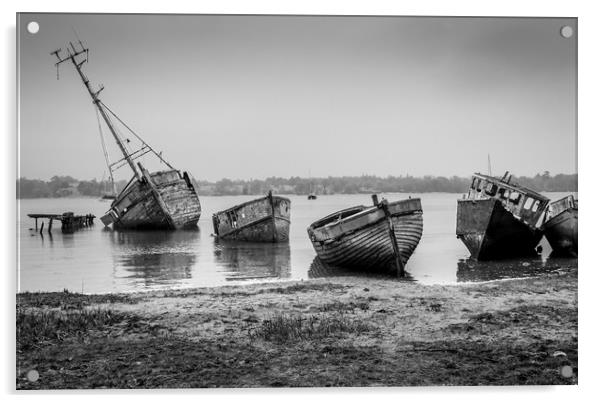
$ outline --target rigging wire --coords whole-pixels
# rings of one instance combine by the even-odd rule
[[[117,195],[116,190],[115,183],[112,170],[110,164],[110,160],[104,137],[98,109],[95,108],[100,137],[106,164],[108,169],[112,185],[113,194]],[[103,182],[104,180],[104,172],[103,174]]]
[[[99,103],[113,116],[129,131],[139,140],[155,154],[159,160],[167,165],[170,169],[176,169],[172,165],[167,162],[161,155],[163,153],[158,153],[149,145],[124,122],[109,108],[99,99]]]

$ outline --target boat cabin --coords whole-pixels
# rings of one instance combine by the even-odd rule
[[[549,202],[549,199],[533,190],[515,183],[511,182],[512,176],[507,171],[502,178],[499,178],[477,173],[473,175],[468,194],[466,196],[467,199],[478,200],[494,198],[501,201],[506,210],[510,211],[513,215],[532,226],[537,226],[540,219],[545,212]]]

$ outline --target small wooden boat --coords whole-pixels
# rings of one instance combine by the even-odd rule
[[[272,195],[271,190],[267,196],[244,203],[214,214],[213,221],[215,236],[222,239],[255,242],[285,242],[289,240],[290,215],[290,200],[286,198]]]
[[[310,193],[307,197],[308,200],[316,200],[317,198],[317,197],[314,193]]]
[[[546,212],[544,223],[542,227],[545,236],[552,247],[555,254],[576,257],[578,256],[578,203],[571,194],[566,197],[551,203]]]
[[[498,178],[478,173],[474,175],[467,195],[462,199],[458,201],[456,234],[468,248],[472,257],[478,260],[490,260],[533,255],[537,246],[543,235],[541,229],[537,226],[547,207],[549,199],[530,189],[511,182],[512,176],[507,172],[502,178]]]
[[[372,195],[374,206],[358,206],[339,211],[329,215],[311,224],[307,230],[311,241],[318,256],[321,260],[329,264],[342,267],[378,270],[395,271],[400,276],[404,275],[404,267],[421,239],[423,227],[421,200],[411,198],[390,203],[385,200],[378,202],[376,195]]]
[[[182,229],[196,226],[201,214],[201,207],[194,181],[188,173],[178,171],[129,127],[110,109],[98,97],[104,86],[95,91],[81,68],[88,60],[88,51],[80,40],[78,48],[70,43],[65,57],[61,56],[61,48],[51,53],[57,57],[57,78],[59,65],[70,61],[76,70],[96,108],[103,149],[114,187],[113,171],[127,164],[134,175],[128,184],[114,199],[109,210],[101,219],[105,226],[113,225],[114,229]],[[110,164],[99,118],[103,119],[124,157]],[[154,154],[160,162],[166,165],[169,169],[152,173],[148,172],[141,163],[134,161],[149,153]],[[140,148],[136,150],[129,149],[130,140],[117,133],[115,119],[133,136],[141,142]]]

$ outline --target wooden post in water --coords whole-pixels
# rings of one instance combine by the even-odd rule
[[[53,218],[50,218],[49,220],[48,233],[51,233],[53,222]]]
[[[38,228],[38,220],[39,219],[35,218],[35,229],[37,232]]]
[[[44,227],[44,223],[42,220],[42,222],[39,233],[42,235]]]

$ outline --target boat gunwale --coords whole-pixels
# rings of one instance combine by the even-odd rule
[[[262,197],[247,201],[231,207],[227,209],[223,210],[217,212],[212,214],[213,218],[221,214],[240,209],[240,208],[259,201],[266,199],[268,199],[270,196],[267,195]],[[272,195],[271,198],[274,199],[278,199],[286,201],[290,204],[291,200],[288,198],[281,196],[276,196]]]
[[[338,211],[327,216],[311,224],[308,228],[307,231],[313,233],[317,230],[327,230],[336,226],[340,226],[355,220],[363,216],[382,210],[382,208],[379,204],[378,206],[357,206]],[[365,228],[378,224],[383,220],[387,218],[383,211],[383,217],[380,219],[357,228],[350,229],[328,239],[336,239],[345,235],[354,233]],[[354,214],[348,216],[344,218],[318,226],[322,222],[328,218],[338,215],[344,212],[359,208],[363,208],[363,209]],[[423,208],[407,210],[399,213],[391,213],[392,218],[406,215],[410,215],[423,212]],[[406,202],[409,200],[417,200],[421,202],[420,198],[413,199],[406,199],[394,201],[388,204],[390,206]],[[326,240],[317,241],[318,242],[325,242]]]

